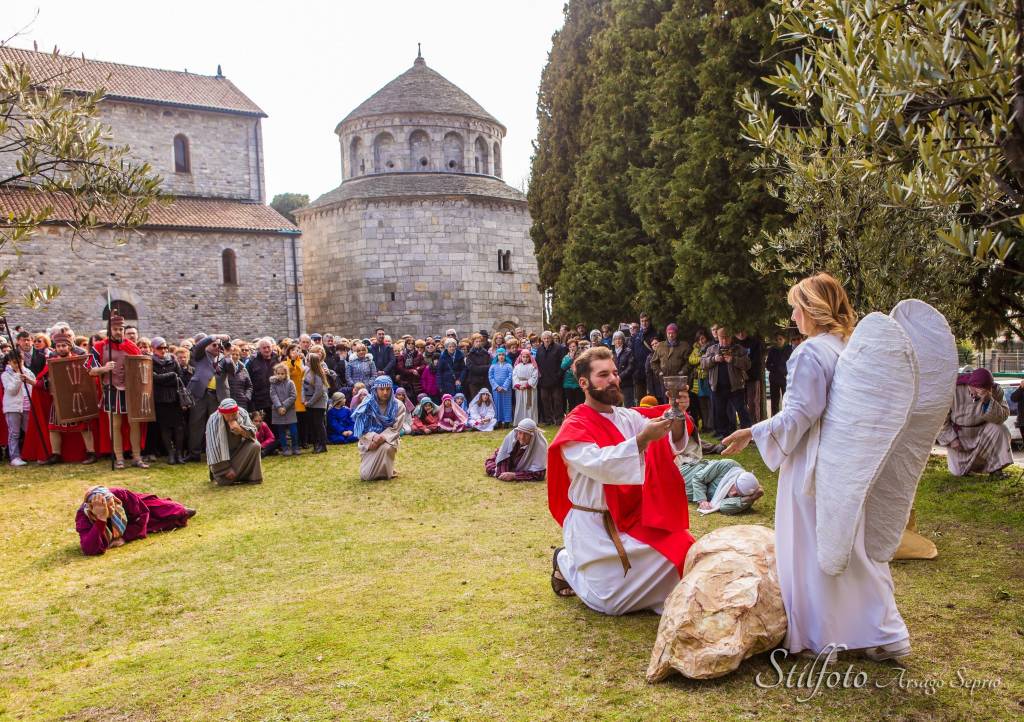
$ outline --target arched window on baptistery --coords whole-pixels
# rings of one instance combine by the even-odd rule
[[[474,155],[474,172],[482,174],[490,174],[488,144],[482,137],[478,136],[475,142]]]
[[[444,170],[452,172],[462,172],[464,169],[464,148],[462,136],[455,132],[450,132],[445,135],[443,142],[443,154]]]
[[[430,154],[431,152],[429,135],[424,130],[415,130],[409,137],[409,155],[408,170],[413,171],[425,171],[430,169]]]

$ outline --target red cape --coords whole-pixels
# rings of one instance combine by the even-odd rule
[[[31,395],[31,412],[37,420],[29,419],[28,428],[21,451],[24,461],[37,461],[47,459],[52,452],[49,439],[48,426],[49,414],[53,396],[39,385],[33,388]],[[92,431],[97,455],[112,454],[112,444],[110,436],[110,421],[106,413],[101,408],[99,418],[85,422]],[[66,462],[79,462],[85,458],[86,452],[81,433],[64,433],[62,440],[62,459]],[[131,447],[130,426],[126,415],[122,420],[122,437],[125,450],[135,452]],[[141,445],[145,448],[146,432],[148,424],[142,424],[141,433]],[[38,379],[45,377],[49,369],[48,364],[40,373]],[[124,342],[134,348],[134,344]],[[97,395],[99,390],[97,381]]]
[[[681,575],[687,553],[694,540],[688,529],[688,505],[683,477],[674,462],[674,454],[667,437],[649,444],[645,452],[645,477],[643,485],[604,485],[605,500],[617,529],[656,549],[674,564]],[[548,449],[548,487],[549,509],[557,522],[562,525],[571,505],[568,494],[570,480],[567,467],[561,453],[561,445],[571,442],[595,443],[601,448],[622,443],[626,439],[613,423],[585,404],[580,404],[568,415]],[[648,418],[660,417],[668,407],[664,406],[634,409]],[[693,422],[687,417],[687,432],[693,433]]]

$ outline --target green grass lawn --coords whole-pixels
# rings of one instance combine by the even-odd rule
[[[548,513],[544,483],[508,484],[484,477],[481,463],[501,438],[492,433],[402,440],[398,480],[360,483],[356,449],[334,447],[328,454],[266,460],[263,485],[220,488],[209,483],[203,465],[116,472],[102,466],[0,469],[0,718],[88,720],[568,720],[770,719],[1003,720],[1024,716],[1024,490],[1013,481],[954,480],[939,459],[931,462],[918,494],[918,526],[941,549],[938,561],[893,564],[898,604],[909,626],[914,647],[901,689],[893,667],[856,660],[839,664],[870,676],[862,689],[824,689],[805,703],[806,689],[758,688],[754,678],[777,679],[766,655],[748,661],[733,675],[705,683],[676,677],[654,686],[643,680],[659,620],[646,613],[611,619],[551,594],[548,578],[552,548],[560,545],[561,532]],[[84,488],[96,482],[170,496],[200,511],[188,528],[131,543],[94,559],[80,555],[73,519]],[[752,449],[740,458],[759,476],[768,491],[752,515],[736,518],[690,513],[695,537],[726,523],[772,524],[775,480]],[[960,678],[996,681],[996,689],[964,689]]]

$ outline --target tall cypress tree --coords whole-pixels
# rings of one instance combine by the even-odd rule
[[[591,325],[623,318],[629,313],[637,287],[633,252],[650,242],[630,204],[625,181],[631,169],[643,163],[649,141],[646,97],[652,76],[652,60],[657,46],[655,29],[670,0],[616,0],[609,5],[609,26],[593,38],[590,57],[595,79],[584,100],[583,124],[581,131],[582,151],[570,203],[569,233],[563,254],[563,263],[555,287],[554,317],[561,322],[581,321]]]
[[[553,288],[561,268],[564,244],[568,235],[569,215],[568,199],[576,179],[576,169],[579,158],[584,96],[593,83],[593,70],[589,62],[591,40],[604,26],[606,15],[603,10],[607,4],[604,0],[569,0],[564,9],[565,20],[562,28],[552,37],[552,47],[540,80],[537,111],[538,129],[527,196],[532,219],[531,236],[535,245],[542,289]]]
[[[657,28],[658,48],[650,94],[650,166],[631,175],[630,199],[647,232],[660,241],[658,248],[670,248],[671,259],[659,259],[648,264],[672,267],[671,288],[663,290],[664,302],[686,320],[705,324],[716,322],[761,329],[785,316],[782,280],[779,274],[764,276],[751,268],[751,247],[762,239],[764,231],[775,231],[786,218],[784,205],[767,193],[763,182],[749,166],[756,153],[740,136],[741,112],[734,102],[739,90],[760,84],[761,58],[770,51],[769,3],[764,0],[730,2],[727,9],[712,0],[677,0]],[[664,283],[660,266],[654,274],[644,277],[644,284],[657,289]]]

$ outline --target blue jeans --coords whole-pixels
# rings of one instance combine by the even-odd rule
[[[286,433],[290,435],[292,450],[297,452],[299,447],[298,442],[298,426],[296,422],[289,424],[273,424],[272,428],[274,432],[277,443],[277,448],[284,452],[286,441]]]

